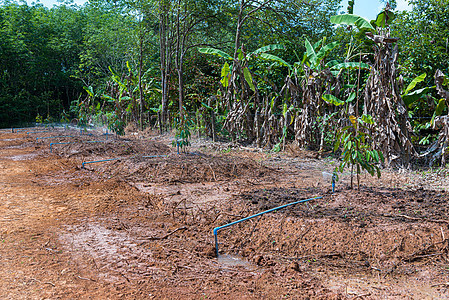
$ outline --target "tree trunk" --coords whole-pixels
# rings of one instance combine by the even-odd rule
[[[138,76],[139,84],[139,97],[140,101],[139,122],[139,127],[142,132],[143,128],[143,116],[144,96],[142,82],[142,78],[143,58],[143,47],[144,33],[140,33],[139,50],[139,72]]]

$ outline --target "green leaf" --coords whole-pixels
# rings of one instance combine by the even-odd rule
[[[312,66],[316,65],[317,57],[317,56],[313,47],[307,38],[305,40],[306,54],[308,59]]]
[[[351,102],[355,99],[356,95],[356,94],[355,92],[351,92],[346,101],[346,103],[350,103]]]
[[[283,108],[283,116],[285,119],[286,116],[286,112],[287,114],[288,108],[287,103],[284,103]]]
[[[93,87],[91,86],[85,87],[87,86],[83,86],[83,89],[87,92],[90,97],[94,97],[95,96],[93,91]]]
[[[412,92],[402,96],[402,98],[404,102],[407,106],[409,106],[415,102],[420,99],[425,95],[432,89],[436,87],[434,86],[432,87],[427,87],[422,89],[416,90]]]
[[[265,46],[258,49],[248,54],[248,56],[257,55],[261,53],[268,52],[266,51],[280,50],[284,50],[286,49],[284,45],[280,44],[274,44],[266,46]]]
[[[328,44],[324,46],[320,49],[316,55],[317,58],[320,62],[326,56],[335,48],[341,44],[338,42],[334,42],[329,44]]]
[[[371,125],[374,124],[374,121],[372,116],[371,115],[363,114],[361,118],[361,119],[364,123],[371,124]]]
[[[339,106],[344,104],[345,102],[332,95],[328,94],[326,94],[322,96],[322,99],[328,103],[332,104],[336,106]]]
[[[440,99],[438,104],[435,110],[435,115],[438,116],[442,114],[444,109],[446,105],[445,105],[446,103],[445,99]]]
[[[274,61],[285,67],[289,68],[289,70],[292,70],[293,68],[293,66],[281,58],[275,55],[267,53],[262,53],[258,56],[261,58],[268,60]]]
[[[126,65],[129,73],[132,73],[132,71],[129,61],[126,61]]]
[[[332,60],[326,63],[326,67],[331,68],[336,65],[340,64],[340,61],[336,60]]]
[[[201,102],[202,106],[210,110],[212,110],[214,109],[203,102]]]
[[[377,151],[375,150],[373,150],[372,153],[373,156],[376,161],[379,161],[379,155]]]
[[[393,12],[383,10],[385,11],[383,11],[377,15],[375,22],[376,26],[384,28],[386,25],[390,25],[395,18],[395,14]]]
[[[374,27],[370,24],[370,22],[362,17],[356,15],[350,14],[345,14],[341,15],[336,15],[331,17],[330,21],[335,24],[355,25],[359,30],[365,29],[374,33],[375,31]]]
[[[408,86],[403,94],[403,95],[407,95],[417,84],[418,83],[423,81],[426,77],[426,73],[424,73],[418,76],[414,79],[412,81]]]
[[[316,42],[313,46],[313,48],[315,51],[316,53],[316,50],[320,47],[322,46],[320,45],[324,45],[324,44],[326,37],[323,37],[322,39]]]
[[[226,61],[221,71],[221,78],[222,76],[221,82],[224,88],[228,87],[229,83],[229,79],[230,67],[228,63]]]
[[[108,103],[112,103],[115,102],[115,99],[108,95],[104,94],[102,96],[103,100],[104,98]]]
[[[246,66],[243,70],[244,75],[245,79],[247,82],[250,88],[254,93],[255,91],[255,86],[254,86],[252,77],[250,72],[248,68]]]
[[[225,52],[218,49],[212,48],[198,48],[198,50],[199,52],[204,54],[215,55],[221,57],[222,57],[229,60],[233,60],[232,56],[231,56]]]
[[[356,62],[343,62],[345,63],[340,63],[335,65],[331,67],[332,70],[336,70],[351,69],[360,69],[358,68],[370,70],[371,66],[369,64]]]
[[[334,151],[335,153],[338,149],[340,145],[341,141],[341,135],[339,134],[336,139],[336,141],[334,147]]]
[[[433,126],[435,118],[443,113],[445,106],[446,106],[445,99],[440,99],[438,104],[435,110],[431,120],[430,122]]]
[[[241,49],[238,49],[237,51],[238,55],[238,59],[239,61],[243,61],[246,56],[245,57]]]
[[[262,53],[258,56],[261,58],[268,60],[274,61],[282,65],[287,67],[291,70],[293,69],[292,65],[291,65],[281,58],[277,56],[270,54],[266,53]]]

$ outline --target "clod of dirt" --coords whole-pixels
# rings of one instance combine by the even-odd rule
[[[255,256],[253,260],[256,265],[260,266],[264,265],[265,261],[263,256],[262,255],[258,255],[256,256]]]
[[[288,269],[294,271],[299,272],[300,270],[300,268],[298,262],[291,262],[288,267]]]
[[[214,247],[209,247],[202,253],[204,257],[211,258],[215,258],[217,257],[216,252]]]

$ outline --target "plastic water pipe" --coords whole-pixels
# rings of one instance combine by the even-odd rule
[[[27,135],[31,133],[40,133],[49,132],[49,130],[46,130],[42,131],[32,131],[26,132]]]
[[[102,135],[106,135],[106,139],[107,141],[110,134],[107,129],[105,134],[104,132]]]
[[[336,180],[337,178],[337,174],[334,172],[332,176],[332,193],[334,193],[335,189]]]
[[[83,170],[86,163],[87,164],[97,163],[111,161],[123,159],[124,158],[112,158],[114,159],[109,159],[94,161],[83,162],[82,165]]]
[[[37,127],[36,126],[32,127],[28,127],[16,128],[12,127],[11,130],[14,134],[14,131],[15,129],[17,134],[19,131],[26,131]]]
[[[166,157],[169,155],[152,155],[148,156],[142,156],[142,158],[155,158]]]
[[[52,145],[59,144],[73,144],[70,142],[62,142],[58,143],[50,143],[50,152],[52,152]]]
[[[239,223],[270,212],[276,211],[283,208],[297,204],[307,202],[313,200],[320,199],[323,197],[321,196],[313,198],[298,201],[284,205],[264,211],[248,217],[235,221],[219,227],[214,228],[213,231],[215,242],[215,248],[217,257],[219,256],[218,243],[218,239],[217,237],[218,231],[225,228]]]

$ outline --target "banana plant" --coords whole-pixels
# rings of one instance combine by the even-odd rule
[[[293,67],[281,58],[275,55],[267,53],[265,52],[276,50],[285,50],[285,46],[280,44],[273,44],[271,45],[265,46],[258,49],[245,55],[239,49],[239,61],[248,61],[253,58],[259,58],[275,62],[283,66],[289,67],[290,71]],[[233,61],[233,57],[229,54],[221,50],[213,48],[198,48],[199,52],[204,54],[213,55],[223,58],[227,60]],[[221,81],[220,81],[225,88],[229,87],[230,78],[232,71],[232,66],[227,62],[225,62],[222,68],[221,73]],[[248,67],[244,65],[243,72],[245,80],[248,84],[251,90],[255,91],[254,82],[250,71]]]
[[[422,74],[413,79],[401,95],[401,97],[406,105],[408,107],[409,107],[415,102],[421,98],[430,91],[430,90],[435,88],[435,86],[429,87],[427,87],[420,89],[412,91],[416,86],[419,83],[425,80],[426,76],[426,72]]]
[[[325,38],[324,38],[313,45],[309,41],[306,37],[305,44],[306,52],[304,56],[303,62],[310,68],[314,70],[321,70],[321,63],[326,56],[335,48],[341,44],[338,42],[333,42],[324,46]]]

